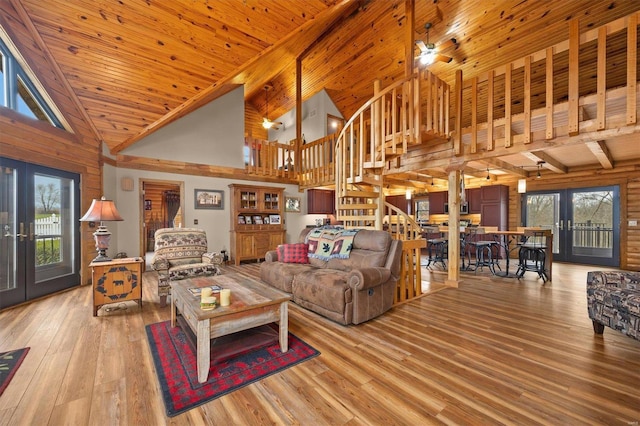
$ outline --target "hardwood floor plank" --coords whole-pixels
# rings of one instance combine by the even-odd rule
[[[91,290],[87,285],[0,313],[0,351],[29,346],[33,348],[0,399],[0,425],[29,424],[127,424],[145,425],[256,424],[372,425],[383,424],[623,424],[640,423],[640,342],[607,328],[603,336],[594,335],[586,308],[586,271],[600,268],[554,263],[554,282],[546,285],[530,276],[518,281],[481,274],[461,274],[463,282],[458,289],[446,288],[394,308],[384,315],[360,325],[346,327],[292,304],[289,310],[290,331],[320,351],[319,356],[177,416],[167,418],[144,326],[169,319],[170,309],[159,307],[156,273],[151,271],[143,273],[143,307],[127,301],[126,310],[100,311],[98,317],[92,317]],[[224,273],[237,272],[250,277],[259,277],[259,263],[224,266]],[[447,275],[426,271],[423,278],[437,288]]]

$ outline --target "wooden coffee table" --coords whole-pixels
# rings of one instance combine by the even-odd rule
[[[203,384],[208,378],[210,362],[210,340],[225,335],[275,322],[279,322],[279,342],[282,352],[286,352],[288,348],[288,302],[291,298],[288,294],[266,285],[256,280],[237,274],[227,274],[209,277],[200,277],[171,282],[171,326],[175,328],[178,312],[182,315],[184,319],[196,336],[198,381]],[[212,310],[201,310],[200,305],[200,297],[192,294],[188,289],[196,287],[202,287],[216,285],[231,290],[231,304],[226,307],[217,306]]]

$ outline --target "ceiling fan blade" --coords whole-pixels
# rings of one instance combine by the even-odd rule
[[[419,40],[418,39],[415,43],[419,48],[422,52],[424,52],[428,50],[426,45],[423,41]]]
[[[443,52],[453,47],[457,47],[457,42],[455,38],[451,38],[451,39],[446,40],[437,47],[437,48],[439,52]]]
[[[451,62],[453,58],[445,55],[440,54],[436,54],[434,60],[435,61],[443,62],[447,63]]]

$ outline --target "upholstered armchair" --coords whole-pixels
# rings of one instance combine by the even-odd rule
[[[587,298],[588,314],[593,323],[593,329],[596,334],[603,334],[605,326],[620,331],[630,337],[640,340],[640,273],[628,271],[589,271],[587,277]]]
[[[162,228],[155,231],[155,240],[154,253],[151,264],[152,268],[159,273],[158,290],[161,308],[166,306],[166,301],[170,291],[170,282],[196,276],[219,275],[220,271],[219,265],[224,261],[219,253],[207,253],[208,248],[206,234],[203,230],[194,228]]]

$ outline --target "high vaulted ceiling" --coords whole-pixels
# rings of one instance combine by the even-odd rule
[[[274,85],[269,97],[269,114],[273,119],[296,106],[296,58],[302,58],[302,98],[307,99],[324,88],[344,116],[348,117],[373,95],[373,79],[381,79],[383,87],[404,76],[407,18],[404,0],[165,0],[8,0],[23,16],[77,98],[99,140],[103,140],[115,154],[171,121],[243,84],[246,102],[265,115],[264,83]],[[468,78],[567,39],[569,19],[580,18],[581,30],[602,25],[640,9],[640,1],[588,0],[544,1],[540,0],[490,1],[452,0],[415,0],[414,37],[426,41],[425,22],[433,23],[428,39],[437,45],[453,37],[459,44],[445,52],[454,58],[450,63],[436,62],[429,69],[452,86],[458,69]],[[575,161],[575,152],[566,154],[568,162]]]

